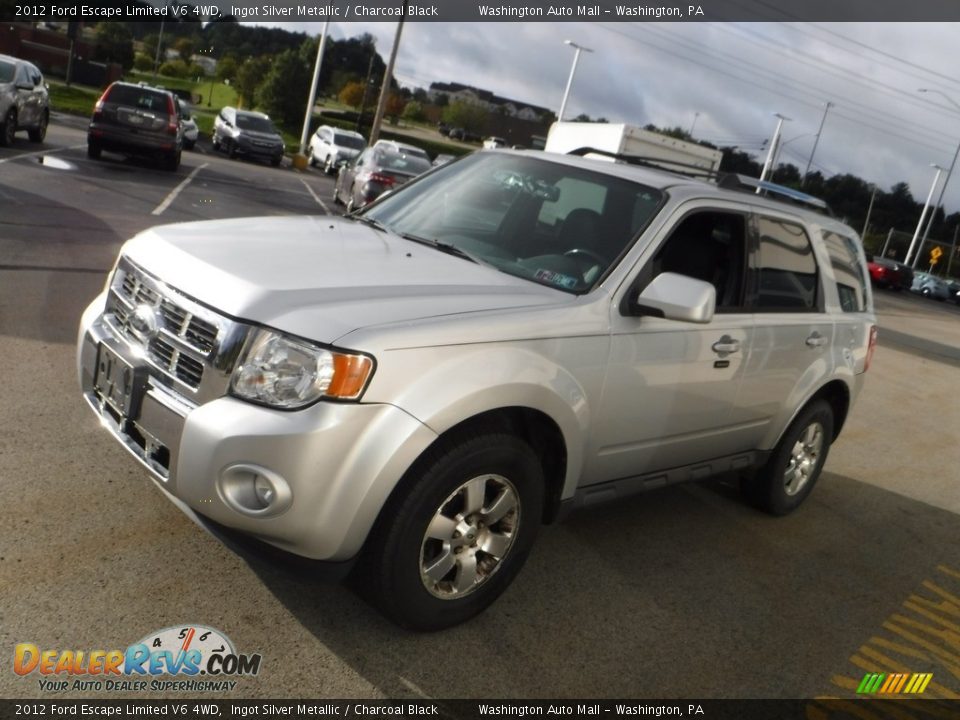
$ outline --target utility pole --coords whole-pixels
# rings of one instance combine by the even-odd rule
[[[948,260],[945,277],[949,278],[953,260],[956,253],[958,234],[958,230],[960,230],[960,224],[955,226],[950,254]]]
[[[398,23],[391,53],[384,73],[379,100],[372,127],[369,140],[370,145],[375,144],[379,136],[381,125],[390,91],[390,79],[392,75],[407,11],[407,4],[403,1],[400,19]]]
[[[557,117],[558,122],[563,120],[563,118],[580,55],[584,51],[590,53],[594,50],[579,45],[570,40],[565,40],[564,43],[574,48],[575,52],[574,58],[560,107]]]
[[[367,94],[371,79],[374,60],[376,56],[375,46],[371,46],[371,55],[368,67],[368,71],[364,83],[364,87],[359,114],[358,116],[356,130],[358,133],[362,133],[362,124],[366,106]]]
[[[887,257],[887,250],[891,241],[894,230],[890,228],[885,242],[882,249],[881,253],[881,257]]]
[[[323,57],[329,29],[330,22],[328,19],[324,25],[321,38],[318,49],[312,81],[311,87],[309,93],[308,100],[299,147],[299,154],[304,155],[307,143],[307,139],[309,134],[310,122],[316,97]]]
[[[932,212],[925,228],[921,242],[921,248],[926,241],[935,218],[936,209],[942,206],[945,191],[949,182],[956,164],[958,155],[960,155],[960,143],[957,147],[943,185],[939,194],[937,202],[934,206],[934,211]]]
[[[929,208],[931,199],[942,172],[943,168],[937,165],[932,164],[936,171],[933,183],[931,187],[924,205],[922,213],[907,253],[904,263],[909,265],[914,268],[922,251],[922,244],[914,255],[914,249]]]
[[[877,189],[874,184],[872,187],[872,192],[864,225],[863,230],[861,234],[861,240],[865,237],[868,229],[870,216],[871,215]]]
[[[828,101],[825,106],[824,112],[821,121],[807,165],[801,180],[801,188],[803,187],[807,176],[810,170],[815,152],[824,126],[828,111],[833,104]]]
[[[778,118],[775,132],[769,147],[767,157],[763,166],[760,178],[761,183],[766,180],[768,172],[770,172],[772,162],[778,148],[782,126],[784,121],[789,121],[790,119],[776,112],[773,116]],[[758,186],[756,192],[758,194],[762,193],[762,188]]]

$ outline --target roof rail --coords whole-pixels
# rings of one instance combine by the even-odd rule
[[[582,157],[593,153],[629,164],[657,169],[694,178],[715,179],[722,175],[719,171],[706,168],[689,163],[648,156],[627,155],[589,147],[581,147],[570,151],[566,154]]]
[[[821,199],[792,188],[736,173],[725,173],[718,178],[717,183],[720,187],[730,189],[756,193],[758,189],[775,200],[790,202],[822,213],[834,218],[834,214],[827,203]]]

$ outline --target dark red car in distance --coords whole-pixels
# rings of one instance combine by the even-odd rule
[[[881,288],[899,291],[905,288],[909,290],[913,281],[913,272],[910,267],[891,259],[868,256],[868,268],[871,280],[875,285]]]

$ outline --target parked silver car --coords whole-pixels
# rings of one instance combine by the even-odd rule
[[[915,271],[911,291],[929,297],[942,301],[950,299],[950,294],[948,284],[942,279],[929,273],[921,271]]]
[[[181,121],[183,129],[183,148],[191,151],[195,146],[199,136],[198,126],[194,118],[190,104],[182,99],[178,98],[178,102],[181,110]]]
[[[16,131],[26,130],[30,141],[37,143],[43,142],[49,121],[49,96],[47,86],[39,69],[31,63],[11,56],[0,54],[0,146],[6,146],[13,143]]]
[[[284,140],[274,126],[268,115],[259,112],[239,110],[232,107],[223,107],[215,120],[212,137],[213,150],[224,150],[232,159],[240,156],[266,160],[275,166],[280,166],[285,150]]]
[[[164,495],[200,524],[348,570],[359,557],[360,581],[384,613],[408,628],[437,629],[467,620],[489,606],[519,572],[542,524],[581,507],[723,472],[739,472],[747,499],[775,515],[790,513],[809,495],[864,380],[877,338],[871,293],[861,241],[848,226],[799,207],[655,169],[554,154],[494,150],[475,154],[427,173],[353,217],[247,218],[171,225],[147,230],[126,243],[104,291],[82,314],[77,359],[82,392],[100,423],[145,467]]]

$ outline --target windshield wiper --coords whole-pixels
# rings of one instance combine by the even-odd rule
[[[360,222],[383,232],[389,232],[390,228],[380,221],[375,219],[360,215],[347,214],[343,216],[357,222]]]
[[[398,233],[402,238],[425,245],[449,254],[468,260],[477,264],[486,265],[490,265],[477,256],[455,245],[434,239],[425,238],[409,233]]]

